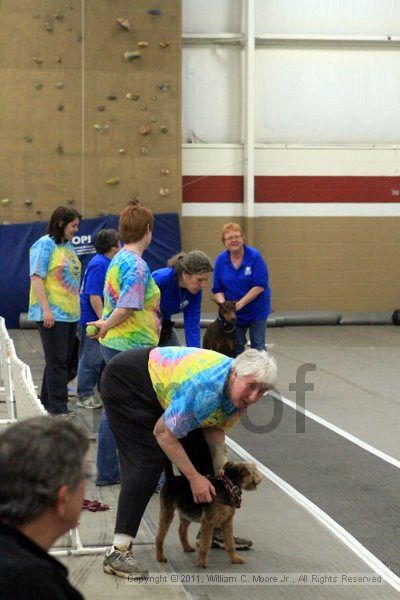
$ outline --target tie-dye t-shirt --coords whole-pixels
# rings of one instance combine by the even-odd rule
[[[49,235],[45,235],[35,242],[30,249],[30,276],[37,275],[43,279],[45,291],[55,321],[74,322],[80,319],[80,305],[79,294],[81,263],[76,255],[72,243],[68,242],[57,244]],[[30,291],[28,320],[43,321],[43,310],[38,300],[34,289],[31,283]]]
[[[225,387],[233,361],[232,359],[213,351],[196,348],[174,347],[158,347],[151,351],[149,357],[149,372],[153,387],[162,406],[165,410],[164,419],[169,430],[178,438],[185,437],[192,429],[216,426],[226,431],[230,430],[239,418],[240,412],[231,402],[225,391]]]
[[[104,292],[104,301],[103,318],[107,319],[115,308],[129,308],[133,309],[132,315],[106,333],[105,337],[100,339],[101,344],[113,349],[121,351],[136,347],[150,347],[158,344],[161,324],[159,314],[160,292],[151,274],[147,263],[135,253],[123,248],[112,260],[106,274]]]

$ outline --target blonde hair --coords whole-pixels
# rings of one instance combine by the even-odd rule
[[[221,233],[221,237],[223,244],[225,241],[225,235],[230,231],[238,231],[244,239],[244,235],[242,229],[239,224],[235,223],[228,223],[223,225]]]

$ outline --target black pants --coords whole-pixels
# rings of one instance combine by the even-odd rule
[[[158,444],[153,433],[154,426],[162,414],[163,410],[153,389],[148,371],[148,358],[150,349],[139,349],[127,350],[116,356],[106,365],[101,382],[101,393],[110,426],[117,444],[121,471],[121,489],[119,498],[115,532],[129,535],[135,537],[147,505],[153,493],[165,463],[165,455]],[[213,467],[210,452],[202,430],[196,429],[180,441],[194,466],[202,475],[213,474]]]
[[[45,328],[42,322],[37,322],[45,357],[45,367],[40,397],[42,403],[46,409],[52,414],[59,414],[67,412],[68,393],[67,391],[68,375],[68,365],[70,361],[74,347],[77,329],[77,322],[72,323],[56,321],[53,327],[49,328]]]

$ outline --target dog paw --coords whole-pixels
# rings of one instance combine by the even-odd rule
[[[188,545],[183,548],[184,552],[195,552],[195,548],[188,544]]]
[[[207,568],[207,563],[206,561],[198,560],[197,561],[196,566],[202,568]]]
[[[231,558],[231,562],[234,564],[241,564],[245,563],[245,559],[240,556],[236,554]]]
[[[167,559],[164,554],[157,554],[156,557],[157,561],[160,562],[167,562]]]

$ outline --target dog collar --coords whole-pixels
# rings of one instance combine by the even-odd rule
[[[236,325],[234,325],[232,329],[229,330],[227,329],[226,328],[228,324],[228,323],[217,314],[217,320],[223,323],[224,333],[233,333],[236,329]]]
[[[242,491],[238,486],[234,485],[232,481],[224,474],[215,476],[215,478],[222,482],[225,488],[228,493],[233,499],[235,508],[241,508],[241,501]]]

